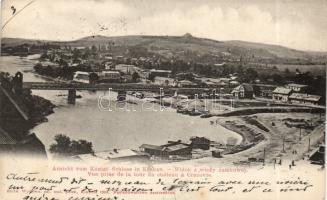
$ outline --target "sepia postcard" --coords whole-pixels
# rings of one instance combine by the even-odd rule
[[[1,0],[0,108],[0,200],[245,200],[319,200],[325,199],[326,69],[327,65],[327,0],[78,0]]]

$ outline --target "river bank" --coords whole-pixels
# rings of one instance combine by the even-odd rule
[[[29,89],[21,89],[21,86],[17,86],[16,79],[9,75],[2,72],[0,72],[0,87],[1,96],[0,94],[1,102],[1,126],[16,139],[19,140],[23,138],[28,135],[28,131],[37,125],[48,120],[46,117],[54,112],[55,105],[51,103],[51,101],[36,95],[33,95]]]
[[[32,111],[32,117],[33,127],[34,127],[43,122],[47,122],[47,116],[48,116],[54,113],[55,104],[54,104],[50,101],[42,97],[36,95],[32,95],[32,101],[34,105],[34,109]]]
[[[323,136],[324,134],[324,126],[325,116],[320,116],[319,114],[309,113],[263,113],[246,116],[257,121],[260,125],[248,123],[244,116],[218,117],[218,121],[223,127],[226,123],[230,125],[225,127],[237,132],[243,132],[244,136],[249,132],[252,134],[261,133],[262,140],[258,141],[252,148],[237,153],[224,156],[223,160],[238,163],[258,163],[259,160],[269,163],[280,162],[280,160],[290,162],[293,160],[298,161],[303,159],[307,159],[311,150],[316,148],[324,142]],[[295,125],[290,126],[286,121],[297,121],[308,124],[307,126],[303,126],[301,130]],[[261,127],[262,124],[265,128]],[[242,141],[246,143],[248,141]],[[247,127],[246,129],[243,125]]]
[[[218,117],[204,118],[177,113],[178,104],[187,105],[190,110],[194,109],[202,111],[209,110],[214,114],[230,111],[230,107],[226,105],[221,105],[210,100],[199,100],[189,99],[187,104],[182,98],[178,101],[172,97],[164,98],[166,108],[162,109],[157,99],[153,98],[153,93],[151,98],[139,99],[133,96],[128,95],[126,106],[122,109],[117,103],[117,93],[105,91],[92,92],[88,91],[77,91],[83,97],[76,100],[76,105],[68,105],[67,100],[66,91],[59,91],[33,90],[32,94],[49,100],[53,104],[57,106],[51,111],[41,111],[48,120],[41,120],[29,131],[36,133],[47,149],[54,141],[54,136],[60,133],[68,136],[74,140],[84,139],[91,142],[94,146],[94,151],[103,151],[116,148],[122,149],[127,148],[136,149],[140,146],[145,143],[149,144],[160,145],[168,141],[187,140],[193,136],[205,137],[218,143],[226,145],[230,142],[235,146],[241,144],[248,145],[263,135],[264,139],[259,139],[255,145],[240,151],[235,150],[233,154],[227,154],[219,161],[223,162],[227,160],[230,162],[247,159],[249,157],[262,155],[263,147],[269,143],[269,135],[272,134],[264,131],[254,125],[249,125],[253,128],[257,130],[255,134],[247,133],[244,128],[237,130],[234,124],[226,121],[232,121],[230,117]],[[12,66],[4,69],[12,73],[25,70],[24,75],[24,80],[34,82],[47,81],[46,77],[41,77],[31,72],[35,61],[22,58],[11,58],[5,58],[5,66]],[[112,104],[106,107],[112,110],[107,109],[101,109],[99,106],[99,99],[103,97],[109,99]],[[292,116],[294,114],[284,113],[286,115]],[[173,100],[174,107],[169,102]],[[217,118],[219,123],[215,124]],[[215,159],[211,162],[218,162]],[[150,108],[146,110],[143,108]],[[270,113],[263,113],[267,115]]]
[[[269,136],[261,133],[262,129],[260,130],[253,130],[249,125],[249,121],[242,121],[241,116],[240,120],[234,118],[232,121],[229,117],[228,120],[223,120],[227,118],[217,119],[216,123],[223,127],[227,130],[231,131],[239,135],[242,139],[237,142],[232,142],[229,145],[227,140],[225,140],[224,144],[228,144],[229,146],[227,150],[225,150],[224,154],[234,154],[239,153],[246,150],[255,149],[257,145],[265,140],[268,140]],[[135,111],[141,111],[143,110],[138,110],[140,105],[144,106],[145,103],[149,104],[154,102],[155,106],[149,106],[155,108],[156,111],[163,109],[167,112],[176,112],[180,105],[184,105],[184,109],[193,110],[199,110],[203,113],[206,109],[205,105],[206,106],[213,107],[217,107],[217,105],[211,105],[211,101],[204,102],[204,100],[194,99],[189,99],[187,103],[183,100],[179,100],[175,97],[167,97],[163,98],[161,103],[160,99],[152,98],[158,95],[153,93],[148,93],[146,99],[141,99],[137,98],[132,95],[127,95],[127,99],[125,102],[125,106],[121,106],[122,104],[119,105],[122,107],[118,108],[122,111],[124,107],[126,111],[127,110],[131,110],[133,111],[135,107],[137,107]],[[90,95],[85,92],[81,92],[82,96],[83,96],[82,100],[78,100],[78,105],[76,106],[82,105],[84,108],[84,102],[94,102],[94,97],[95,93]],[[209,123],[205,126],[209,126],[215,123],[211,118],[205,120]],[[115,92],[111,98],[112,102],[116,102],[115,99]],[[195,120],[199,119],[199,117],[186,115]],[[176,114],[182,116],[180,117],[186,116],[179,113]],[[117,148],[122,148],[125,146],[117,146]],[[160,143],[165,143],[162,139]],[[137,149],[137,145],[133,147]],[[175,139],[181,139],[176,137]],[[154,144],[160,144],[159,142]],[[106,150],[105,148],[100,150]],[[117,110],[114,109],[117,113]],[[141,145],[142,143],[137,144]]]

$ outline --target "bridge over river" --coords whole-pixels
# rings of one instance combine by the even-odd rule
[[[149,84],[131,83],[112,83],[96,84],[78,83],[56,82],[23,82],[23,88],[34,90],[68,90],[68,104],[75,104],[76,94],[76,90],[104,91],[109,90],[120,92],[125,92],[130,91],[141,92],[143,91],[160,93],[161,92],[167,93],[182,92],[190,92],[195,93],[208,92],[212,91],[213,93],[216,89],[215,88],[195,87],[179,87],[165,86]]]

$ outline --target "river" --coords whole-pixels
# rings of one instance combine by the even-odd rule
[[[84,139],[92,142],[94,150],[99,151],[107,150],[115,148],[136,148],[145,143],[150,144],[163,144],[170,140],[179,140],[188,141],[191,136],[203,136],[215,141],[225,144],[228,138],[233,138],[237,139],[237,143],[241,143],[242,137],[238,134],[228,130],[219,125],[210,125],[211,118],[207,119],[179,114],[173,109],[166,109],[163,111],[159,111],[159,105],[146,103],[130,97],[136,104],[127,104],[131,111],[124,109],[115,109],[111,105],[112,111],[105,110],[98,107],[98,97],[105,96],[112,100],[113,105],[117,93],[100,91],[98,92],[82,91],[77,92],[83,97],[77,100],[75,105],[67,105],[67,91],[58,91],[32,90],[33,94],[38,95],[50,100],[57,106],[54,110],[54,113],[48,116],[48,122],[42,123],[33,128],[30,132],[34,132],[45,145],[47,149],[54,140],[54,136],[59,133],[64,134],[75,140]],[[11,56],[0,57],[0,71],[5,71],[13,74],[18,71],[24,72],[24,81],[47,81],[47,80],[32,73],[33,66],[38,61],[33,57],[27,57],[23,58]],[[150,107],[155,108],[151,111],[142,111],[142,105],[148,108]]]

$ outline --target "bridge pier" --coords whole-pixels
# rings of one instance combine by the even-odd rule
[[[68,92],[68,104],[72,104],[75,105],[76,101],[76,90],[74,89],[69,89]]]
[[[126,100],[126,96],[127,92],[125,91],[118,91],[118,93],[117,100],[120,101]]]

